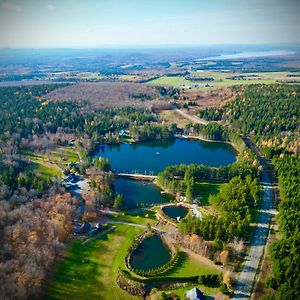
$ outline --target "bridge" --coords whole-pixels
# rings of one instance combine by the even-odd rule
[[[134,174],[130,173],[115,173],[115,176],[118,177],[133,179],[137,180],[146,181],[152,181],[156,179],[156,176],[152,175],[138,174],[139,173]]]

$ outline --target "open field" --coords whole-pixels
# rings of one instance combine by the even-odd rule
[[[119,288],[115,281],[119,267],[125,267],[125,259],[127,249],[135,236],[143,230],[132,226],[120,225],[115,230],[108,233],[99,239],[84,246],[81,246],[81,241],[74,241],[69,247],[66,258],[58,263],[55,269],[53,277],[50,282],[49,287],[46,293],[46,299],[105,299],[117,300],[122,299],[126,300],[133,299],[138,299]]]
[[[163,76],[161,77],[150,81],[146,83],[148,84],[167,85],[173,86],[171,87],[188,86],[194,84],[194,82],[187,80],[184,77],[180,76]]]
[[[203,90],[208,89],[222,87],[229,87],[229,86],[245,84],[245,85],[254,84],[271,84],[281,82],[288,82],[293,81],[300,82],[300,72],[275,72],[253,73],[237,73],[227,72],[205,71],[199,72],[192,72],[188,80],[181,76],[163,76],[159,78],[147,82],[153,84],[169,85],[174,87],[185,86],[190,86],[193,84],[199,85],[199,87],[193,89],[199,89]],[[204,87],[205,83],[211,85],[211,87]],[[209,78],[214,80],[204,80]]]
[[[115,230],[111,231],[98,239],[84,246],[81,245],[81,241],[75,241],[71,243],[64,259],[57,264],[47,290],[45,299],[109,299],[114,300],[125,299],[138,299],[128,294],[117,286],[115,281],[119,267],[125,268],[125,258],[127,250],[135,235],[139,234],[142,230],[141,228],[125,225],[118,225]],[[178,276],[188,276],[208,274],[218,274],[217,270],[205,265],[183,253],[183,256],[178,265],[174,268],[168,271],[166,275],[173,277]],[[216,288],[201,287],[201,289],[208,293],[214,293],[218,292]]]
[[[195,186],[197,198],[198,197],[200,197],[201,204],[204,205],[212,205],[212,203],[209,203],[209,196],[212,195],[217,194],[223,184],[217,183],[200,182],[196,182],[196,188]]]
[[[23,151],[22,154],[25,158],[29,160],[30,162],[29,168],[37,174],[40,174],[43,178],[48,179],[53,177],[54,176],[60,177],[62,175],[61,171],[57,165],[53,163],[50,163],[46,155],[42,154],[38,154],[33,152],[27,151]]]
[[[170,125],[175,123],[176,124],[178,128],[186,128],[186,125],[190,123],[191,123],[190,120],[187,119],[181,115],[175,110],[165,110],[160,113],[160,115],[161,119],[165,122]]]

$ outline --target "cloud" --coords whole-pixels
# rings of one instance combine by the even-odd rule
[[[22,6],[11,2],[6,1],[1,3],[1,8],[12,11],[20,12],[23,9]]]
[[[50,11],[54,11],[56,8],[57,7],[51,4],[49,4],[45,7]]]

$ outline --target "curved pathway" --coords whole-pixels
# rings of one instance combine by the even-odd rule
[[[188,114],[187,112],[183,110],[176,107],[175,109],[174,107],[174,111],[182,116],[187,119],[195,123],[204,125],[208,125],[209,122],[205,120],[200,118],[197,116]]]

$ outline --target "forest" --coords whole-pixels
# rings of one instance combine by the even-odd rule
[[[300,165],[300,158],[289,155],[285,155],[284,157],[274,157],[272,161],[275,167],[276,174],[277,172],[281,200],[278,208],[279,212],[278,217],[280,228],[281,239],[273,243],[271,248],[272,268],[272,277],[269,278],[269,286],[276,290],[280,299],[284,299],[291,300],[300,298],[300,273],[295,270],[299,270],[300,262],[300,256],[299,252],[300,246],[300,207],[299,203],[300,195],[300,179],[299,175]]]
[[[209,120],[218,121],[223,120],[229,123],[235,129],[246,135],[254,135],[258,136],[273,135],[279,135],[283,132],[294,132],[298,129],[300,109],[300,85],[251,85],[243,87],[233,87],[233,90],[236,94],[234,101],[228,102],[220,108],[209,108],[198,112],[199,117]]]

